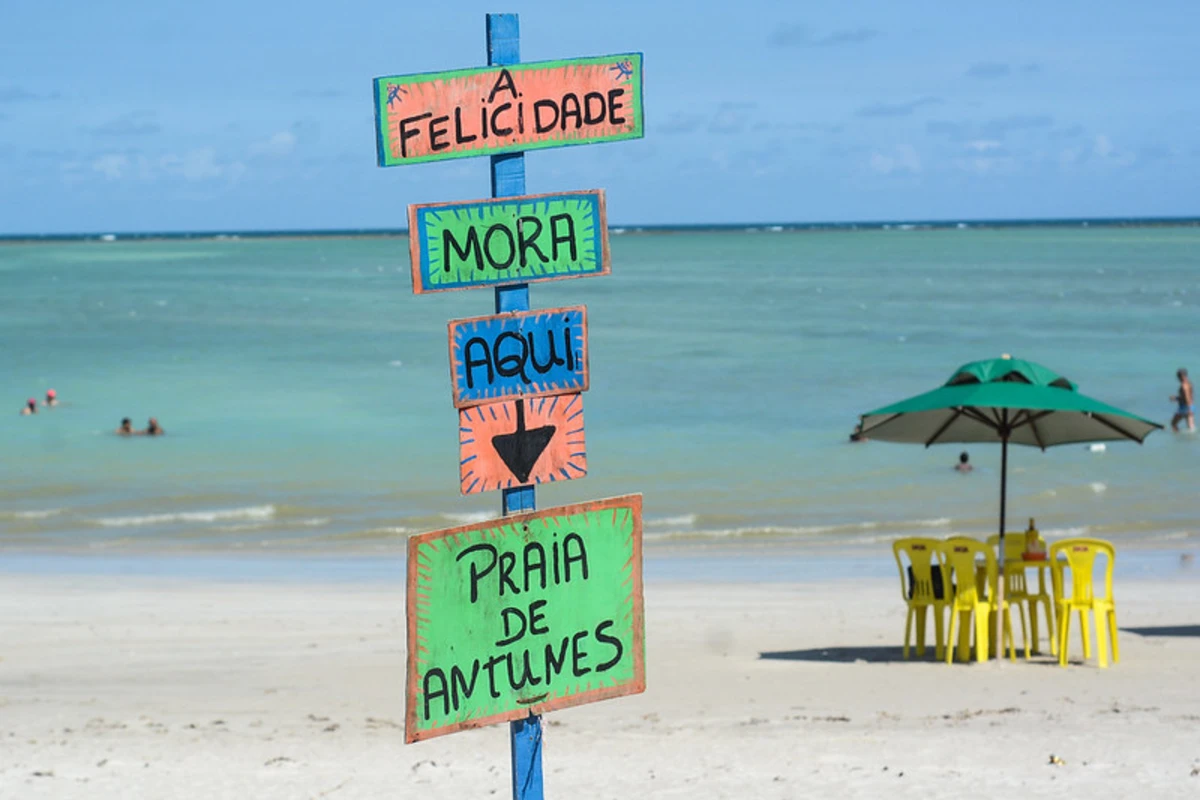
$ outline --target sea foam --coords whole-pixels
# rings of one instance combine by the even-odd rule
[[[239,508],[199,511],[188,511],[134,516],[112,517],[103,517],[93,520],[95,524],[109,528],[119,528],[180,523],[209,523],[227,520],[246,520],[263,521],[273,519],[276,513],[275,505],[263,505]]]

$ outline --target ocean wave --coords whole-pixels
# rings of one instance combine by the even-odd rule
[[[331,523],[332,519],[328,517],[318,517],[303,519],[278,520],[272,517],[262,521],[216,526],[216,530],[227,532],[239,532],[272,529],[284,530],[305,527],[323,527]]]
[[[686,514],[655,519],[644,520],[644,528],[680,527],[683,526],[692,527],[696,524],[698,517],[694,512],[690,514]]]
[[[1091,531],[1091,527],[1086,525],[1070,527],[1042,529],[1040,532],[1045,539],[1050,540],[1066,538],[1071,538],[1086,537]]]
[[[1193,538],[1193,533],[1188,531],[1172,531],[1156,535],[1152,535],[1145,537],[1145,541],[1171,542],[1180,541],[1185,541]]]
[[[455,525],[463,525],[485,522],[497,516],[492,512],[443,512],[439,515]]]
[[[210,523],[225,520],[270,520],[276,516],[276,506],[268,504],[264,505],[239,508],[202,511],[190,511],[118,517],[101,517],[90,521],[100,526],[108,528],[140,527],[150,525],[181,523]]]
[[[645,534],[647,539],[662,540],[752,538],[760,537],[769,538],[799,537],[832,532],[839,526],[746,526],[742,527],[719,528],[684,531],[676,530]]]
[[[321,541],[334,541],[345,542],[402,539],[406,539],[418,530],[404,526],[381,526],[367,529],[334,533],[322,537]]]
[[[44,519],[59,515],[65,511],[61,508],[46,509],[11,512],[5,512],[0,515],[0,519],[6,518],[10,519],[27,520]]]
[[[883,521],[869,521],[802,526],[772,525],[748,525],[681,530],[678,525],[672,529],[645,533],[646,538],[652,540],[690,540],[752,538],[802,538],[809,539],[825,537],[864,542],[886,541],[936,528],[943,529],[951,526],[954,522],[949,517],[917,520]]]

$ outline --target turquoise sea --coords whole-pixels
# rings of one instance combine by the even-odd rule
[[[853,548],[908,533],[993,532],[998,508],[999,447],[972,446],[973,474],[953,472],[960,446],[918,447],[846,440],[860,413],[939,385],[963,362],[1007,353],[1043,363],[1077,382],[1081,391],[1165,424],[1178,366],[1200,375],[1200,226],[1092,226],[794,231],[771,229],[616,233],[612,276],[531,285],[532,306],[588,305],[592,389],[584,396],[589,477],[538,488],[539,507],[643,492],[649,545],[699,550],[716,546]],[[413,296],[404,236],[16,242],[0,245],[0,398],[10,411],[0,416],[0,549],[12,557],[47,552],[151,553],[253,551],[332,554],[401,553],[406,534],[498,515],[498,495],[459,496],[456,411],[451,406],[446,322],[493,312],[490,289]],[[1164,431],[1136,444],[1011,451],[1008,512],[1017,530],[1032,516],[1046,535],[1085,533],[1182,553],[1200,546],[1200,439]],[[111,433],[124,415],[141,428],[155,415],[168,433],[164,438],[120,438]],[[41,396],[55,388],[63,404],[29,418],[17,415],[25,398]]]

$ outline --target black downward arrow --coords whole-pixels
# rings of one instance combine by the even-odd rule
[[[555,433],[556,427],[551,424],[527,430],[525,426],[525,400],[516,400],[516,431],[511,433],[492,436],[492,444],[501,459],[521,484],[526,482],[534,466]]]

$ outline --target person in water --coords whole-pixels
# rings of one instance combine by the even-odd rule
[[[48,407],[53,407],[58,404],[56,392],[54,389],[48,389],[46,393],[46,398],[42,405]]]
[[[37,413],[37,400],[31,397],[22,408],[19,415],[32,415]]]
[[[116,429],[115,434],[123,436],[130,436],[139,433],[132,428],[131,418],[126,417],[121,420],[120,426]]]
[[[966,473],[972,471],[973,467],[969,462],[969,454],[965,451],[959,455],[959,463],[953,468],[962,473]]]
[[[1170,400],[1177,403],[1177,409],[1171,421],[1172,430],[1178,433],[1178,424],[1186,418],[1188,425],[1188,431],[1195,432],[1195,422],[1194,413],[1195,407],[1194,388],[1189,378],[1186,368],[1180,368],[1176,375],[1180,385],[1178,394],[1170,396]]]
[[[156,418],[150,417],[148,422],[148,426],[144,432],[147,436],[155,436],[164,435],[165,431],[158,423]]]

